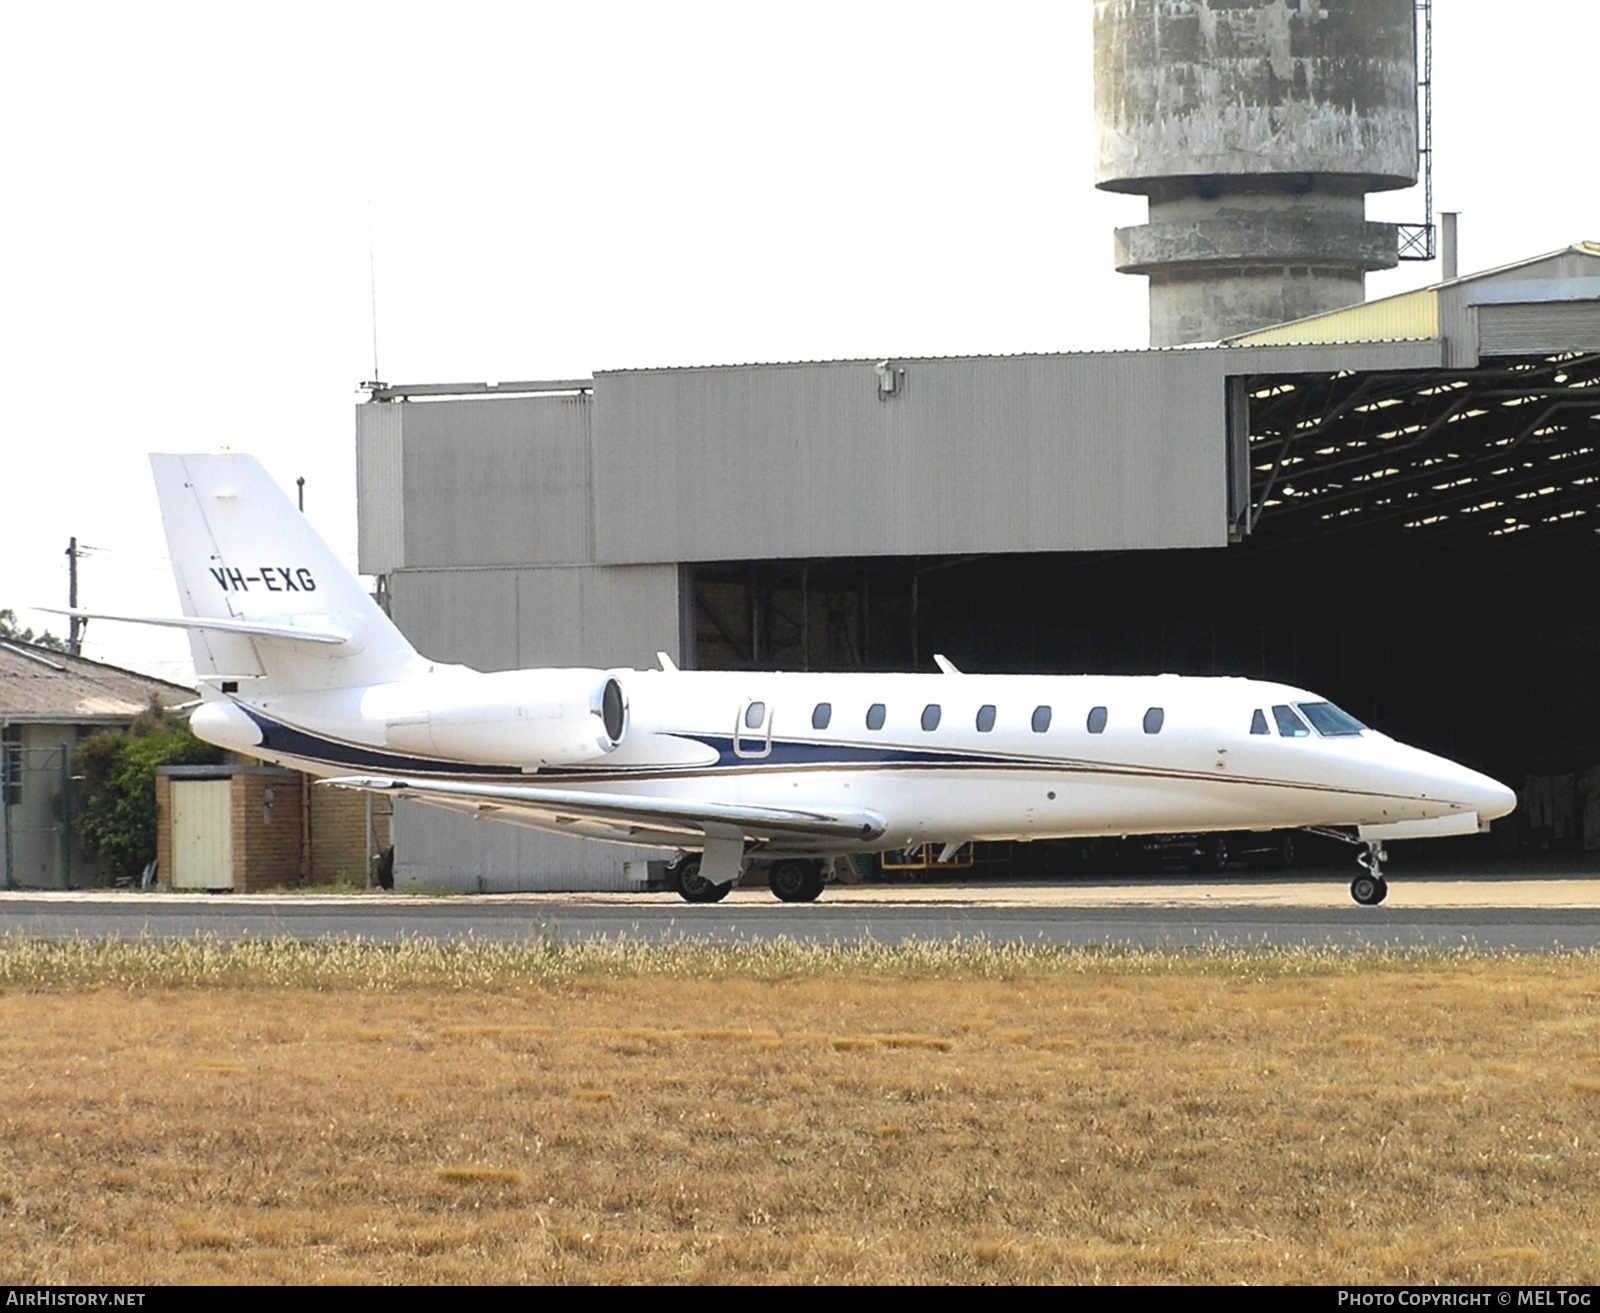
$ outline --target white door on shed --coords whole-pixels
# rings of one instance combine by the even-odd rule
[[[171,886],[177,889],[232,889],[234,884],[232,857],[231,808],[231,781],[227,779],[207,780],[174,780],[169,788],[172,813],[172,859]]]

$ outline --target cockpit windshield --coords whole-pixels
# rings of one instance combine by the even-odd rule
[[[1302,719],[1286,703],[1272,706],[1272,713],[1280,735],[1286,737],[1309,737],[1310,732]]]
[[[1363,724],[1330,702],[1296,703],[1297,708],[1319,734],[1325,737],[1337,737],[1358,736],[1366,728]]]

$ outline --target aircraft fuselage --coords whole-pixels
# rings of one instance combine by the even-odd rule
[[[613,748],[571,764],[541,765],[534,747],[517,759],[515,707],[501,700],[493,764],[416,752],[415,710],[428,707],[448,723],[453,706],[477,706],[475,687],[500,677],[445,667],[407,682],[405,699],[386,687],[270,697],[197,714],[197,733],[321,776],[387,775],[467,785],[531,785],[619,795],[781,808],[843,803],[882,818],[882,832],[859,837],[773,838],[770,852],[873,851],[917,844],[1312,826],[1388,826],[1403,822],[1456,821],[1467,831],[1514,806],[1512,793],[1488,777],[1363,727],[1334,722],[1327,733],[1311,724],[1325,700],[1291,686],[1244,679],[1192,677],[745,673],[677,671],[569,672],[617,680],[627,698],[627,727]],[[540,826],[660,847],[678,842],[671,832],[630,823],[604,828],[570,820]]]

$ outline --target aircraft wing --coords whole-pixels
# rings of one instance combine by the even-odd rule
[[[686,840],[737,834],[749,839],[825,843],[829,840],[872,841],[886,830],[885,818],[866,810],[781,808],[539,787],[391,777],[339,777],[321,781],[328,785],[390,793],[485,817],[548,831],[654,846],[683,846]]]

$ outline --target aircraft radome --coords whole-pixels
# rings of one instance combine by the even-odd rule
[[[387,792],[521,825],[681,853],[671,868],[674,887],[691,903],[721,899],[749,863],[767,864],[771,889],[783,901],[815,900],[833,863],[852,855],[938,844],[945,860],[967,842],[1309,827],[1339,832],[1362,847],[1351,895],[1363,905],[1383,901],[1385,840],[1476,832],[1515,807],[1514,793],[1491,778],[1368,729],[1317,694],[1277,683],[1227,677],[966,674],[939,657],[940,674],[729,673],[679,670],[663,655],[660,670],[546,668],[486,673],[421,657],[251,456],[222,454],[152,456],[182,617],[104,617],[185,628],[204,695],[190,722],[196,735],[223,747],[308,772],[336,785]]]

